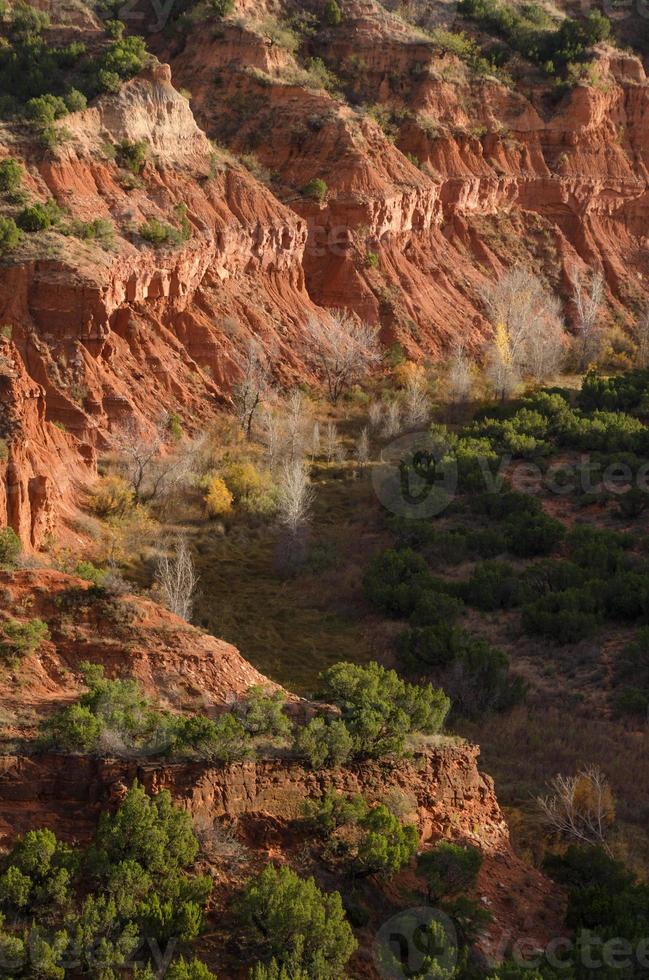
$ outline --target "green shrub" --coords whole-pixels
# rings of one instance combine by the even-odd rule
[[[591,636],[598,628],[600,620],[596,599],[591,592],[585,589],[569,589],[563,592],[550,593],[522,607],[522,625],[525,632],[547,637],[559,644],[572,644]]]
[[[209,4],[210,8],[218,17],[222,18],[228,16],[234,9],[234,0],[209,0]]]
[[[101,65],[103,71],[117,74],[122,79],[127,79],[140,72],[148,63],[150,59],[144,40],[136,35],[128,35],[113,42],[105,53]]]
[[[68,114],[68,108],[64,99],[58,96],[50,94],[47,94],[30,99],[27,103],[25,109],[26,116],[35,126],[43,127],[50,125],[56,120],[61,118]]]
[[[9,567],[14,566],[21,553],[22,548],[20,540],[14,530],[10,527],[0,528],[0,566]]]
[[[48,734],[57,749],[68,753],[79,752],[83,753],[94,752],[97,748],[102,731],[102,723],[89,708],[78,704],[74,704],[64,709],[53,717],[47,728]]]
[[[505,523],[509,552],[521,557],[532,557],[540,555],[546,555],[553,551],[563,539],[566,532],[564,524],[560,521],[542,513],[536,514],[527,514],[523,513],[508,518]]]
[[[179,245],[182,240],[181,233],[170,225],[154,218],[145,222],[139,227],[138,231],[141,237],[145,240],[156,246],[169,245]]]
[[[212,762],[230,763],[253,757],[253,752],[249,734],[239,720],[230,713],[224,713],[215,722],[204,716],[191,716],[176,720],[172,723],[173,737],[170,745],[165,751],[183,754],[189,749],[197,753],[200,758]]]
[[[111,220],[99,218],[90,221],[72,220],[66,227],[61,229],[65,234],[69,234],[82,240],[95,240],[104,245],[111,245],[114,240],[114,226]]]
[[[119,165],[137,176],[141,173],[148,157],[148,147],[146,143],[142,141],[134,142],[124,139],[116,146],[116,158]]]
[[[74,570],[74,574],[98,587],[103,586],[106,578],[106,572],[99,568],[89,561],[80,561],[76,566]]]
[[[306,760],[313,769],[328,768],[336,768],[348,762],[354,751],[354,741],[344,721],[338,718],[328,719],[322,716],[317,716],[297,731],[295,741],[295,750],[298,755]]]
[[[456,620],[463,610],[464,604],[461,598],[438,591],[428,590],[419,594],[409,621],[412,626],[431,626],[443,623],[451,623]],[[455,588],[454,583],[449,583],[449,588]]]
[[[502,492],[488,492],[474,495],[469,499],[469,504],[474,513],[482,514],[494,520],[501,520],[521,514],[534,515],[541,513],[542,509],[539,499],[531,495],[509,490]]]
[[[429,902],[436,902],[443,898],[466,890],[474,884],[482,864],[482,854],[475,847],[442,841],[432,849],[421,854],[418,860],[418,871],[427,881]]]
[[[69,112],[74,112],[86,110],[87,105],[87,97],[80,91],[78,89],[72,88],[65,94],[64,101]]]
[[[518,604],[519,574],[512,566],[504,562],[492,561],[487,561],[476,566],[472,575],[463,585],[462,594],[468,604],[484,611],[510,608]]]
[[[0,866],[0,898],[7,915],[0,918],[0,947],[4,957],[11,951],[28,948],[35,964],[35,977],[62,978],[73,959],[82,975],[105,977],[131,964],[136,950],[145,951],[145,936],[166,946],[172,937],[184,943],[196,937],[202,926],[203,912],[211,890],[211,879],[194,874],[192,867],[199,847],[187,813],[173,806],[168,792],[162,791],[152,798],[135,782],[116,811],[102,813],[94,839],[87,851],[61,844],[50,830],[29,831],[2,859]],[[206,980],[212,975],[194,968],[194,962],[179,961],[181,971],[176,977]],[[154,975],[149,964],[134,974],[150,980]]]
[[[614,662],[614,670],[613,674],[615,683],[619,689],[616,693],[616,705],[621,712],[640,716],[646,718],[649,707],[649,626],[639,629],[633,641],[620,652]]]
[[[419,833],[414,825],[402,825],[398,818],[383,803],[368,809],[367,813],[357,822],[362,836],[358,843],[355,863],[362,874],[379,874],[387,876],[397,873],[411,861],[417,850],[419,842]]]
[[[54,201],[49,201],[45,203],[38,202],[30,206],[23,209],[18,216],[18,225],[24,231],[32,233],[47,230],[60,219],[60,210]]]
[[[483,28],[502,37],[513,50],[534,62],[545,70],[554,73],[556,68],[565,68],[571,61],[584,61],[588,59],[587,49],[593,44],[607,37],[610,30],[610,22],[598,11],[592,11],[578,21],[567,16],[558,26],[539,5],[527,4],[517,10],[498,0],[460,0],[459,12],[477,23]]]
[[[0,193],[5,194],[14,194],[19,188],[23,179],[24,171],[22,165],[11,157],[0,161]]]
[[[306,197],[321,203],[325,200],[328,189],[326,182],[320,178],[313,178],[302,188],[302,194]]]
[[[647,393],[649,386],[649,369],[644,368],[632,371],[627,371],[619,375],[604,377],[593,371],[589,372],[582,381],[582,386],[578,396],[578,403],[582,411],[589,413],[595,411],[645,413],[648,404]]]
[[[117,72],[107,70],[103,68],[97,72],[97,86],[100,91],[113,94],[119,92],[122,84],[122,80],[120,76]]]
[[[415,826],[402,823],[386,804],[369,805],[362,796],[348,796],[329,790],[318,803],[307,803],[306,814],[309,820],[325,839],[325,856],[343,863],[359,875],[378,874],[391,877],[409,863],[416,852],[420,838]]]
[[[204,963],[195,957],[190,960],[186,960],[181,956],[172,962],[165,974],[166,980],[217,980],[216,975],[210,971]]]
[[[572,588],[580,588],[586,583],[588,576],[585,570],[572,562],[564,560],[550,559],[545,559],[531,565],[519,576],[517,588],[517,598],[521,604],[531,602],[548,593],[562,592]]]
[[[434,625],[419,627],[410,627],[397,638],[397,648],[401,660],[409,669],[424,673],[430,668],[446,666],[454,662],[461,654],[465,640],[465,631],[447,622],[441,622]]]
[[[291,732],[291,724],[284,711],[286,703],[286,696],[280,691],[270,691],[258,685],[254,685],[247,690],[244,700],[237,706],[237,713],[245,730],[251,735],[285,736]]]
[[[455,708],[467,717],[471,717],[487,711],[504,711],[523,700],[526,693],[526,684],[520,677],[510,675],[508,658],[504,652],[494,647],[484,639],[467,634],[460,653],[455,662],[452,675],[448,682],[449,690],[453,696]]]
[[[336,27],[340,25],[342,21],[342,13],[339,5],[336,0],[327,0],[324,9],[323,16],[325,24],[330,27]]]
[[[14,219],[0,216],[0,254],[4,255],[14,250],[20,243],[22,235]]]
[[[545,862],[545,870],[564,887],[569,897],[565,925],[583,938],[572,950],[571,962],[567,960],[568,970],[579,976],[585,962],[592,962],[603,944],[611,943],[610,948],[627,948],[632,951],[638,950],[644,941],[644,924],[649,916],[649,885],[637,880],[634,874],[599,847],[578,847],[572,843],[564,853],[548,855]],[[644,972],[643,968],[633,969],[640,964],[633,955],[628,955],[629,975],[640,978]]]
[[[340,662],[321,674],[321,699],[337,706],[341,712],[341,717],[352,737],[355,754],[377,758],[390,753],[399,753],[403,750],[407,734],[418,732],[433,734],[439,731],[449,711],[450,703],[443,691],[433,689],[431,685],[422,686],[405,683],[393,670],[387,670],[375,662],[364,666]]]
[[[649,580],[645,571],[636,571],[619,572],[601,582],[593,590],[606,617],[618,621],[630,621],[641,619],[646,622],[649,618]]]
[[[277,869],[269,864],[259,875],[251,880],[246,887],[240,906],[242,916],[258,942],[262,945],[268,958],[274,957],[280,965],[292,961],[291,976],[299,976],[295,956],[304,975],[322,980],[338,980],[345,972],[345,967],[357,944],[346,918],[339,892],[323,893],[316,885],[313,878],[301,879],[288,866]]]
[[[0,642],[0,646],[4,655],[11,657],[22,657],[34,653],[49,637],[49,630],[46,623],[36,618],[23,622],[13,619],[8,620],[2,623],[3,638]]]
[[[134,680],[109,680],[104,677],[103,667],[85,663],[80,666],[88,689],[75,704],[58,713],[44,725],[45,734],[56,748],[71,752],[99,752],[116,755],[144,754],[148,755],[191,754],[209,761],[229,762],[250,757],[252,753],[249,736],[242,724],[229,712],[214,721],[204,716],[174,716],[153,708]],[[93,589],[83,591],[86,597]]]
[[[363,581],[365,594],[368,600],[381,611],[393,616],[406,616],[412,613],[423,593],[433,587],[433,577],[424,558],[410,549],[387,549],[374,555],[370,562]]]
[[[646,490],[638,486],[634,486],[621,495],[617,497],[616,503],[621,517],[627,519],[636,519],[642,515],[649,504],[649,495]]]
[[[632,544],[631,536],[586,525],[577,525],[571,529],[567,536],[566,541],[569,556],[574,563],[594,577],[607,578],[626,567],[626,557],[624,553]]]

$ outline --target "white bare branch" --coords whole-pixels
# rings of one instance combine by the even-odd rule
[[[293,460],[286,460],[281,468],[278,486],[278,520],[293,536],[310,521],[314,493],[304,461]]]
[[[167,547],[157,560],[155,578],[165,606],[172,612],[189,622],[191,618],[195,594],[198,581],[189,547],[185,537],[179,536],[173,544]]]
[[[600,271],[596,270],[581,276],[575,271],[570,275],[573,293],[573,300],[576,312],[576,325],[578,341],[579,361],[579,370],[586,370],[596,361],[601,352],[604,338],[601,320],[601,311],[604,293],[604,280]]]
[[[552,829],[566,839],[578,841],[585,844],[602,846],[608,851],[607,837],[615,817],[613,798],[607,779],[595,765],[584,769],[574,776],[556,776],[551,783],[551,794],[537,799],[537,803],[546,821]]]
[[[329,399],[334,405],[342,394],[379,364],[382,356],[378,338],[378,329],[362,322],[352,315],[343,311],[335,310],[328,313],[309,317],[305,326],[304,335],[308,354],[326,387]]]

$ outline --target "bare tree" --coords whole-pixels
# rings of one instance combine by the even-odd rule
[[[493,388],[503,398],[510,396],[524,376],[540,382],[552,375],[559,367],[565,351],[565,333],[558,300],[536,276],[523,267],[513,267],[485,293],[485,300],[494,331],[486,349],[486,374]]]
[[[431,412],[431,405],[427,381],[423,371],[419,370],[409,376],[406,384],[404,401],[406,423],[410,428],[424,425],[428,422]]]
[[[604,280],[600,270],[588,271],[585,276],[581,276],[574,270],[571,276],[572,291],[576,314],[576,321],[578,352],[578,365],[580,370],[585,371],[595,362],[601,352],[603,341],[603,331],[601,321],[601,314],[604,292]]]
[[[449,363],[447,377],[448,396],[450,401],[456,404],[460,404],[469,400],[473,386],[473,365],[467,355],[463,345],[459,344],[455,349]]]
[[[369,407],[368,418],[370,429],[374,431],[380,428],[383,415],[383,406],[380,401],[372,401]]]
[[[330,462],[337,457],[340,444],[340,440],[337,428],[334,422],[328,422],[325,430],[324,447],[326,457],[328,462]]]
[[[114,434],[114,444],[121,454],[126,478],[132,489],[136,501],[153,500],[169,493],[187,478],[194,458],[200,451],[200,440],[174,447],[171,451],[167,451],[166,439],[169,431],[169,417],[167,413],[163,413],[156,426],[148,432],[141,430],[135,420],[131,420],[119,431]]]
[[[328,313],[310,317],[307,321],[304,332],[309,354],[326,387],[330,401],[335,404],[345,390],[364,377],[380,362],[382,357],[378,337],[378,328],[369,326],[344,311],[335,310]]]
[[[280,457],[283,438],[284,422],[277,404],[264,404],[261,409],[259,424],[260,440],[264,446],[270,467],[274,469]]]
[[[634,360],[635,366],[639,368],[645,368],[649,367],[649,304],[643,311],[637,321],[635,329],[637,344]]]
[[[591,766],[570,777],[557,775],[550,784],[552,792],[550,796],[537,798],[537,802],[545,819],[551,828],[565,838],[586,844],[603,846],[609,852],[607,837],[615,817],[615,811],[612,793],[606,778],[597,767]]]
[[[198,579],[196,574],[192,557],[185,536],[179,536],[173,545],[171,555],[169,547],[159,557],[156,564],[155,580],[160,590],[164,604],[172,612],[189,622],[191,618]]]
[[[255,416],[267,395],[271,385],[270,375],[266,366],[262,359],[259,344],[251,339],[239,363],[241,374],[239,381],[232,388],[232,398],[236,415],[248,439],[252,438],[252,429]]]
[[[384,438],[391,438],[397,435],[401,430],[402,425],[400,404],[396,401],[392,401],[387,405],[383,420],[383,424],[381,434]]]
[[[293,536],[309,522],[314,495],[313,489],[310,483],[308,471],[303,461],[287,461],[282,465],[278,486],[278,520]]]
[[[289,392],[285,402],[285,456],[291,461],[302,459],[307,450],[308,434],[311,424],[311,414],[304,394],[299,389],[295,388]]]
[[[123,428],[115,433],[113,438],[115,446],[123,456],[127,479],[134,493],[136,500],[141,500],[144,494],[144,487],[155,461],[160,455],[164,444],[159,425],[147,433],[143,432],[134,419],[130,419]]]
[[[356,444],[355,451],[356,458],[362,471],[368,463],[370,456],[370,442],[368,429],[367,427],[363,427]]]

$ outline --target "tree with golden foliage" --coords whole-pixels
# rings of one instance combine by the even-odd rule
[[[232,511],[233,495],[223,479],[215,475],[210,481],[205,498],[206,509],[209,517],[220,517]]]

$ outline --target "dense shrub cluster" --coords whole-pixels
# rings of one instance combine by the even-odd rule
[[[625,966],[623,970],[625,976],[638,979],[647,975],[643,951],[646,945],[646,922],[649,917],[649,885],[636,879],[634,874],[599,848],[581,848],[572,844],[564,854],[551,856],[546,859],[546,870],[568,890],[568,903],[566,925],[579,937],[579,941],[571,948],[573,963],[566,962],[567,969],[573,968],[575,976],[583,976],[596,971],[586,971],[584,964],[593,962],[601,963],[602,946],[612,940],[616,949],[624,949]]]
[[[66,964],[77,961],[81,973],[107,978],[119,975],[137,950],[145,956],[152,948],[142,943],[147,936],[165,947],[171,938],[187,943],[197,938],[202,928],[204,908],[211,890],[211,880],[192,871],[199,847],[187,812],[176,809],[165,791],[151,798],[135,783],[116,812],[102,814],[93,844],[86,850],[62,844],[50,830],[33,830],[20,839],[2,860],[0,878],[0,948],[3,954],[3,974],[10,977],[34,976],[56,978],[66,976]],[[183,975],[192,977],[211,976],[194,972]]]
[[[251,974],[252,980],[282,980],[289,977],[304,980],[336,980],[345,975],[345,965],[356,948],[357,944],[345,915],[339,892],[324,893],[317,887],[313,878],[301,879],[288,867],[276,868],[269,864],[259,875],[248,883],[239,905],[239,914],[247,926],[258,955],[265,960]]]
[[[520,680],[510,676],[508,658],[503,652],[454,624],[463,607],[463,599],[481,608],[502,608],[516,603],[518,585],[514,570],[500,562],[487,562],[478,566],[472,578],[463,583],[446,582],[433,576],[423,556],[409,549],[389,549],[374,555],[365,577],[366,597],[381,610],[397,617],[409,617],[410,627],[397,639],[397,648],[401,661],[407,669],[418,675],[442,671],[443,682],[457,710],[470,714],[486,710],[501,710],[520,700],[524,694],[524,686]]]
[[[56,121],[69,113],[85,109],[88,99],[102,92],[116,92],[123,82],[143,69],[150,59],[143,39],[136,36],[123,37],[121,31],[107,31],[112,38],[99,55],[88,52],[81,41],[73,41],[61,47],[51,42],[49,32],[50,20],[48,14],[24,2],[14,4],[3,26],[3,42],[0,46],[0,116],[26,115],[47,145],[57,142]]]
[[[323,842],[323,854],[329,860],[350,870],[356,875],[380,874],[386,876],[395,874],[409,863],[417,851],[419,840],[417,828],[411,824],[403,824],[386,804],[369,805],[361,795],[349,796],[329,790],[320,800],[308,803],[306,809],[307,817]]]
[[[593,45],[607,38],[610,32],[610,22],[597,10],[591,10],[584,18],[576,19],[568,17],[558,23],[553,21],[545,9],[535,3],[529,3],[517,10],[498,0],[461,0],[458,8],[461,13],[484,29],[499,36],[515,51],[537,64],[550,75],[574,62],[588,61],[588,49]]]
[[[339,709],[340,716],[331,718],[317,716],[299,732],[296,744],[298,751],[315,767],[338,764],[352,757],[378,758],[390,754],[399,754],[403,751],[407,737],[415,733],[434,734],[439,732],[451,705],[445,694],[429,685],[421,686],[405,682],[392,670],[387,670],[375,662],[364,666],[340,662],[321,674],[318,697]]]
[[[640,369],[613,376],[604,377],[596,372],[591,372],[584,378],[578,398],[578,406],[585,412],[604,411],[646,415],[649,410],[649,369]]]
[[[45,724],[45,734],[54,747],[65,752],[88,752],[106,755],[194,755],[207,760],[228,762],[252,755],[250,735],[242,723],[232,714],[228,713],[215,720],[202,716],[178,716],[153,708],[134,680],[107,680],[100,665],[83,664],[81,669],[88,690],[76,703],[65,708]],[[256,710],[263,715],[263,707]]]

